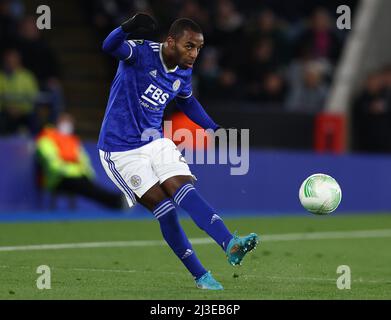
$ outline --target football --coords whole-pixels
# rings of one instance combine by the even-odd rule
[[[342,196],[342,192],[340,187],[337,181],[332,177],[326,174],[318,173],[312,175],[305,179],[301,185],[299,192],[299,198],[302,205],[306,210],[314,214],[321,215],[326,215],[331,213],[336,210],[339,205],[341,201]]]

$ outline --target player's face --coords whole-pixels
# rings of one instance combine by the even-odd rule
[[[175,41],[175,54],[177,61],[177,65],[181,68],[185,69],[192,68],[202,47],[204,43],[204,39],[202,34],[189,30],[184,30],[183,35]]]

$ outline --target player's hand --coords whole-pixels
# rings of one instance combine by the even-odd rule
[[[145,32],[150,33],[154,32],[157,28],[157,24],[155,20],[150,16],[146,14],[140,13],[138,13],[131,18],[124,22],[121,26],[123,31],[127,33],[138,32]]]

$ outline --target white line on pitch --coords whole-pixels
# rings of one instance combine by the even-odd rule
[[[294,276],[294,277],[272,276],[266,276],[265,278],[273,281],[274,280],[288,281],[293,282],[308,281],[315,282],[313,281],[326,282],[336,282],[336,279],[330,278],[308,277],[300,277]],[[375,280],[370,280],[359,278],[357,279],[353,279],[352,282],[357,283],[369,283],[382,284],[391,283],[391,279]],[[246,275],[243,277],[254,278],[259,278],[259,276],[250,275]]]
[[[279,276],[251,275],[247,275],[243,275],[244,278],[260,278],[263,280],[279,281],[296,282],[308,282],[306,281],[315,282],[335,282],[337,279],[330,278],[308,277],[296,277],[298,276],[290,277]],[[177,275],[179,274],[177,272],[159,271],[155,270],[151,271],[141,270],[110,269],[88,268],[72,268],[56,267],[52,270],[57,269],[68,270],[86,272],[93,272],[116,273],[146,273],[153,272],[154,274]],[[371,280],[359,278],[351,280],[354,283],[361,283],[366,284],[370,283],[377,284],[382,284],[391,283],[391,279],[375,280]],[[31,269],[31,266],[16,266],[0,265],[0,268],[13,268]]]
[[[109,272],[126,273],[133,273],[137,272],[136,270],[132,270],[114,269],[105,269],[87,268],[68,268],[66,269],[77,271],[95,272]]]
[[[293,233],[287,234],[273,234],[260,236],[261,242],[278,241],[292,241],[311,240],[334,239],[374,238],[386,238],[391,237],[391,229],[381,229],[377,230],[369,230],[326,232]],[[131,241],[119,241],[97,242],[75,243],[51,244],[30,245],[8,246],[0,246],[0,252],[19,251],[46,250],[76,249],[83,248],[102,248],[125,247],[163,246],[167,244],[162,240],[133,240]],[[194,238],[189,240],[194,244],[208,244],[214,241],[210,238]]]

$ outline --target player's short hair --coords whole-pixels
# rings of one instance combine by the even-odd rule
[[[183,32],[186,30],[190,30],[194,32],[202,34],[203,33],[201,28],[197,23],[192,20],[188,18],[182,18],[175,20],[172,24],[169,30],[168,35],[175,39],[176,39],[182,36]]]

